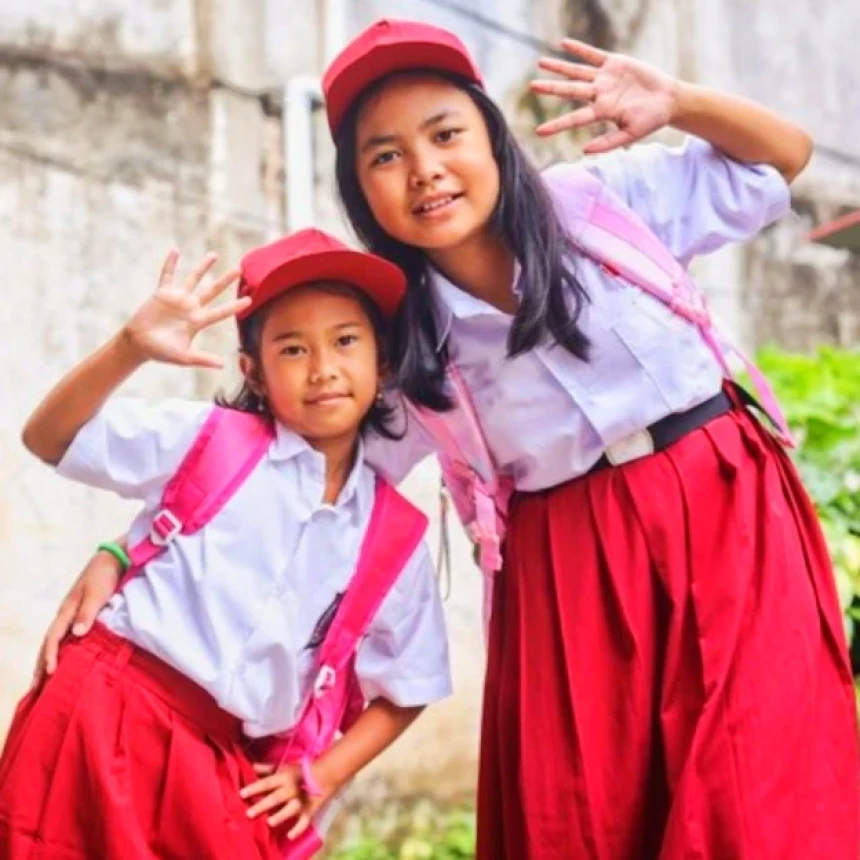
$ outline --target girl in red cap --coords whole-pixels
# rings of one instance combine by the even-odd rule
[[[473,402],[498,473],[513,484],[503,558],[493,598],[484,704],[478,806],[480,860],[679,858],[837,860],[858,857],[858,752],[852,679],[829,559],[811,504],[781,446],[743,407],[697,327],[583,250],[598,245],[578,190],[598,186],[592,205],[634,212],[683,271],[696,256],[753,235],[789,210],[789,185],[810,158],[811,140],[794,124],[751,102],[673,79],[641,62],[570,40],[562,44],[569,59],[542,59],[540,67],[561,77],[533,82],[533,91],[575,100],[582,106],[538,128],[543,136],[607,121],[613,125],[585,147],[593,159],[537,174],[517,144],[463,45],[450,33],[412,22],[378,22],[336,57],[324,78],[328,115],[337,148],[337,180],[351,223],[368,248],[400,265],[409,277],[408,295],[393,335],[394,369],[404,394],[425,409],[444,410],[452,404],[445,368],[454,365]],[[682,146],[629,145],[668,124],[689,135]]]
[[[393,369],[406,397],[423,410],[447,410],[453,403],[447,380],[459,377],[475,407],[497,474],[512,488],[501,572],[495,577],[484,702],[478,805],[478,856],[483,860],[743,858],[747,860],[855,860],[858,850],[858,751],[852,681],[830,563],[812,506],[781,446],[744,408],[702,330],[606,263],[617,235],[596,232],[592,210],[636,220],[651,246],[642,264],[662,256],[679,284],[694,257],[755,234],[790,209],[790,183],[807,163],[812,141],[794,124],[748,101],[674,79],[636,60],[566,40],[569,60],[543,59],[540,67],[562,77],[533,82],[534,91],[575,100],[583,106],[537,129],[547,135],[606,121],[614,126],[585,147],[594,158],[539,173],[527,162],[461,41],[447,31],[414,22],[380,21],[356,38],[331,65],[324,79],[328,116],[336,144],[339,191],[355,230],[368,247],[407,272],[409,289],[393,333]],[[440,444],[413,421],[408,438],[375,453],[395,478]],[[77,584],[50,635],[63,633],[84,594],[99,595],[95,568]],[[678,149],[651,144],[623,148],[668,124],[689,135]]]
[[[212,254],[181,285],[173,280],[178,255],[169,254],[156,291],[104,346],[69,373],[46,397],[23,429],[25,446],[64,476],[144,503],[130,533],[139,573],[117,592],[88,636],[64,646],[56,672],[22,699],[0,758],[0,857],[176,858],[307,858],[319,844],[317,829],[330,817],[339,788],[405,730],[425,705],[448,694],[450,687],[445,628],[430,553],[422,540],[426,519],[378,482],[365,462],[360,438],[365,428],[390,436],[391,411],[380,397],[380,338],[405,289],[402,272],[384,260],[348,249],[318,231],[305,231],[249,253],[243,261],[238,299],[212,306],[238,272],[204,284]],[[112,395],[117,386],[148,361],[205,368],[222,366],[220,359],[193,346],[199,331],[237,314],[244,384],[238,396],[219,407],[176,399],[155,405]],[[244,441],[245,427],[261,441],[223,499],[206,495]],[[193,493],[200,522],[164,529]],[[317,741],[343,725],[342,739],[323,748]],[[249,755],[274,751],[255,767]]]

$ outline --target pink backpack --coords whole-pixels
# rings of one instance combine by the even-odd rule
[[[422,539],[427,525],[426,517],[398,493],[388,482],[377,478],[374,508],[362,543],[357,566],[316,656],[316,677],[294,727],[286,734],[253,741],[254,758],[277,766],[285,762],[296,762],[307,775],[310,763],[333,742],[337,734],[348,729],[366,706],[355,672],[355,653],[375,614]],[[129,551],[133,564],[120,583],[121,588],[180,534],[192,534],[207,524],[230,499],[265,454],[274,435],[271,423],[259,416],[214,406],[188,453],[164,492],[160,509],[153,520],[150,534]],[[285,860],[304,860],[313,856],[323,844],[322,827],[318,822],[292,843],[284,838],[281,846]]]
[[[564,166],[564,176],[551,167],[544,175],[562,221],[578,249],[613,276],[621,278],[669,306],[675,313],[694,324],[717,359],[727,380],[734,377],[728,361],[735,355],[755,385],[762,405],[775,426],[778,439],[791,448],[794,444],[788,425],[767,380],[754,364],[717,329],[709,310],[706,296],[697,289],[689,274],[644,221],[602,182],[584,169],[574,170]],[[479,563],[484,579],[484,623],[488,624],[494,575],[502,566],[500,546],[504,537],[507,507],[512,491],[512,483],[497,473],[475,409],[459,370],[451,363],[447,369],[449,391],[455,404],[450,412],[440,413],[409,404],[410,411],[438,444],[443,480],[465,529],[479,550]]]

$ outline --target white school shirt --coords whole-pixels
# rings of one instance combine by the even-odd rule
[[[692,408],[719,393],[722,381],[720,366],[696,329],[657,299],[605,271],[584,255],[576,260],[576,274],[590,297],[579,322],[592,344],[589,362],[580,361],[560,346],[543,345],[515,358],[507,358],[507,339],[512,317],[462,290],[434,269],[429,279],[436,298],[440,344],[446,341],[450,358],[462,372],[499,472],[511,476],[517,489],[530,492],[554,486],[586,473],[608,447],[670,414]],[[768,165],[745,165],[731,160],[699,138],[689,138],[677,149],[649,143],[545,171],[544,179],[564,218],[566,183],[573,171],[587,170],[597,176],[639,214],[682,264],[731,242],[748,238],[789,211],[791,194],[780,173]],[[367,459],[397,481],[418,461],[433,451],[433,443],[412,420],[405,439],[395,445],[374,437],[367,447]],[[517,284],[515,293],[528,287]]]
[[[280,424],[268,451],[224,508],[196,534],[181,535],[101,611],[99,618],[114,632],[162,659],[208,691],[223,709],[242,719],[247,735],[261,736],[291,728],[313,680],[314,649],[309,646],[316,629],[353,574],[374,501],[374,475],[360,454],[336,505],[324,504],[325,457]],[[128,534],[132,545],[147,534],[165,487],[186,454],[212,406],[206,403],[172,400],[153,406],[132,398],[114,398],[79,432],[58,467],[60,475],[145,503]],[[365,698],[383,697],[401,706],[425,705],[449,695],[451,687],[445,623],[430,552],[423,540],[379,609],[358,651],[356,670]]]

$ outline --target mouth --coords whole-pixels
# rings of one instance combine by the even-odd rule
[[[420,216],[431,216],[435,214],[444,212],[448,209],[464,196],[463,192],[444,195],[436,195],[431,198],[426,199],[417,204],[412,210],[413,215]]]
[[[350,395],[342,393],[325,393],[309,398],[305,401],[308,406],[325,406],[336,405],[344,401],[349,399]]]

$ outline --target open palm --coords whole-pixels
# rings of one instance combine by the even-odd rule
[[[210,283],[204,283],[204,278],[218,259],[214,254],[208,254],[179,287],[173,283],[179,255],[175,250],[170,252],[165,260],[156,290],[133,315],[126,324],[125,331],[130,340],[145,358],[180,365],[219,368],[224,364],[219,356],[197,350],[193,346],[194,339],[201,330],[241,312],[251,302],[249,297],[234,300],[212,307],[211,302],[236,280],[239,272],[231,271]]]
[[[542,58],[539,63],[541,69],[559,74],[568,80],[533,80],[530,87],[537,93],[585,102],[584,106],[539,126],[536,133],[545,136],[606,121],[611,122],[617,127],[591,140],[584,149],[588,154],[603,152],[628,145],[671,123],[677,97],[677,80],[645,63],[620,54],[606,52],[576,40],[566,39],[562,44],[566,52],[586,62],[573,62],[552,58]]]

